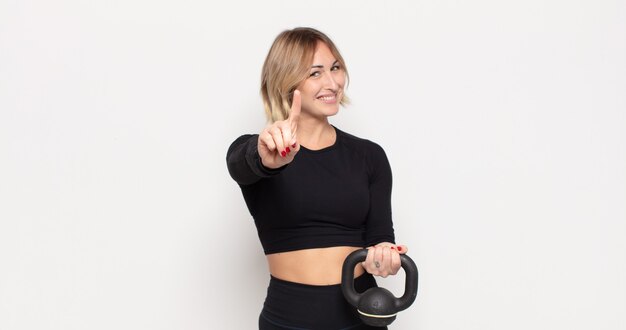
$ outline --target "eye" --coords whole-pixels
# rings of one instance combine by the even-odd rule
[[[322,73],[319,71],[315,71],[309,75],[311,76],[309,77],[317,77]]]
[[[331,71],[336,71],[341,69],[341,66],[339,65],[335,65],[331,67]]]

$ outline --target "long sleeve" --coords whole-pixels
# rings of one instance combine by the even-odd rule
[[[395,243],[395,239],[391,212],[392,173],[388,160],[384,151],[380,146],[373,144],[369,159],[370,173],[370,182],[369,186],[370,192],[370,207],[366,222],[366,233],[365,238],[366,246],[371,246],[383,242],[388,242]]]
[[[228,170],[232,178],[240,185],[249,185],[254,183],[263,178],[270,177],[279,173],[284,167],[277,169],[269,169],[262,165],[258,152],[257,146],[258,142],[258,134],[247,134],[241,136],[234,141],[228,149],[226,158]]]

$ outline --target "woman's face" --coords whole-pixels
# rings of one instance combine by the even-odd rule
[[[311,66],[309,77],[299,84],[297,88],[301,94],[301,111],[303,116],[309,116],[322,119],[322,118],[334,115],[338,112],[340,100],[342,99],[345,80],[345,72],[326,44],[318,41]]]

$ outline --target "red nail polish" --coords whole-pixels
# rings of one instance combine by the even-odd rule
[[[286,147],[286,152],[289,153],[291,152],[289,151],[291,151],[289,147]]]
[[[403,248],[399,246],[397,247],[398,251],[401,251],[402,249]]]
[[[390,248],[395,250],[395,247],[391,246],[392,247]]]
[[[293,145],[292,143],[292,148],[295,148],[296,147],[296,143],[294,143]]]
[[[281,151],[281,156],[284,157],[286,156],[286,152],[285,151]]]

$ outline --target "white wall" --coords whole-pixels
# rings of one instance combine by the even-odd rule
[[[273,38],[283,29],[311,25],[329,34],[343,51],[352,79],[348,92],[354,103],[332,120],[342,130],[377,141],[386,148],[394,173],[394,216],[398,241],[407,244],[421,271],[420,291],[415,305],[399,316],[392,329],[456,330],[461,329],[626,329],[626,4],[622,1],[385,1],[222,1],[60,1],[4,0],[0,2],[0,329],[255,329],[269,276],[255,229],[236,184],[230,180],[225,165],[226,147],[240,134],[260,131],[264,122],[258,89],[261,64]],[[403,277],[380,281],[400,294]]]

